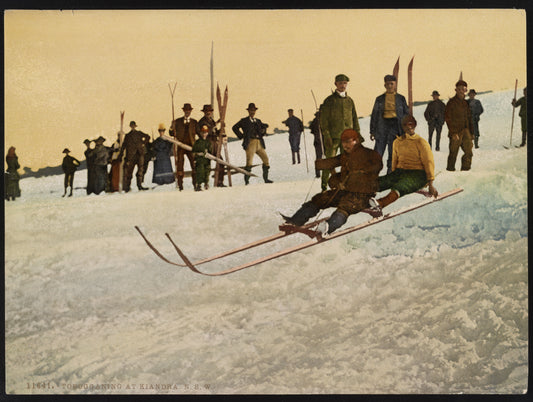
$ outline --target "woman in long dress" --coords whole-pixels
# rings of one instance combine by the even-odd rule
[[[16,197],[20,197],[21,193],[19,185],[20,176],[18,172],[20,166],[18,162],[18,158],[15,152],[15,147],[10,147],[6,156],[6,160],[8,167],[6,172],[4,181],[5,185],[5,199],[9,201],[10,199],[15,200]]]
[[[153,151],[155,155],[153,178],[152,182],[160,185],[173,183],[175,180],[175,176],[172,169],[171,159],[172,149],[172,143],[162,138],[166,129],[162,122],[159,126],[158,131],[160,135],[153,143]]]

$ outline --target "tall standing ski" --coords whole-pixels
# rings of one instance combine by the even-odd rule
[[[396,77],[397,82],[398,84],[399,74],[399,64],[400,56],[399,56],[396,63],[395,64],[393,70],[393,76]]]
[[[408,103],[409,111],[410,115],[413,115],[413,99],[412,78],[412,72],[414,56],[413,57],[408,66]]]
[[[120,148],[121,150],[124,139],[124,135],[125,135],[123,128],[125,111],[120,111],[120,121],[119,142],[119,150]],[[118,191],[121,192],[123,188],[123,160],[120,161],[119,172],[119,176]]]
[[[229,161],[229,156],[226,139],[225,138],[225,118],[227,106],[228,96],[228,90],[227,85],[224,92],[224,98],[222,102],[222,99],[220,89],[217,82],[217,87],[216,94],[219,112],[220,129],[218,136],[217,152],[216,157],[219,158],[221,157],[222,147],[224,147],[225,158],[228,163]],[[215,171],[215,187],[222,181],[221,176],[224,168],[221,164],[217,163]],[[230,169],[227,169],[228,185],[230,186],[232,185],[231,178],[231,173]]]
[[[178,82],[176,82],[173,87],[173,88],[168,84],[171,96],[172,118],[171,129],[173,134],[170,135],[176,136],[175,129],[174,101],[174,94],[176,89],[177,83]],[[176,187],[180,186],[179,185],[178,178],[178,168],[177,170],[178,162],[178,147],[175,143],[173,148],[175,160],[176,176]]]

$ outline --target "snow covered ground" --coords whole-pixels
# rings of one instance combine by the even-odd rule
[[[318,246],[223,277],[207,277],[164,263],[148,248],[133,227],[138,225],[168,258],[181,261],[164,235],[168,231],[192,261],[277,232],[279,213],[292,213],[321,187],[314,179],[311,135],[306,137],[310,171],[304,162],[293,167],[286,133],[266,138],[274,184],[266,185],[256,177],[245,188],[242,175],[233,176],[233,187],[194,192],[188,178],[183,193],[170,184],[140,193],[90,195],[78,189],[71,198],[61,198],[63,176],[21,179],[22,198],[5,204],[6,389],[9,394],[102,394],[353,393],[362,394],[391,393],[524,393],[527,389],[528,365],[528,271],[527,156],[525,148],[503,149],[509,142],[512,90],[478,96],[486,110],[481,119],[480,149],[475,150],[471,172],[446,172],[447,130],[443,130],[441,152],[435,152],[437,188],[441,193],[462,186],[464,193]],[[297,234],[285,240],[200,267],[213,272],[307,239]],[[230,161],[243,166],[244,154],[239,141],[230,143]],[[415,108],[418,134],[428,137],[422,106]],[[390,206],[390,210],[419,201],[421,195],[408,195]],[[373,146],[368,134],[369,118],[360,120],[366,146]],[[85,186],[86,171],[76,172],[74,187]],[[347,225],[370,219],[362,214],[350,217]],[[519,120],[516,114],[513,138],[519,143]],[[144,185],[151,183],[151,163]]]

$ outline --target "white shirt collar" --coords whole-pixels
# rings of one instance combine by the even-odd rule
[[[342,97],[346,97],[346,92],[345,91],[343,92],[335,91]]]

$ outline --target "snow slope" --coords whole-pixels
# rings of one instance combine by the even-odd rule
[[[22,179],[22,198],[5,204],[6,392],[20,394],[162,394],[347,393],[366,394],[389,393],[524,393],[528,388],[527,159],[526,148],[503,149],[509,142],[512,91],[479,95],[485,109],[481,119],[480,149],[475,150],[471,172],[446,172],[447,130],[443,130],[441,152],[435,152],[437,190],[443,192],[460,186],[465,190],[459,195],[316,247],[223,277],[205,277],[161,261],[145,244],[132,226],[139,225],[162,252],[177,262],[179,258],[163,234],[167,231],[193,260],[275,233],[280,222],[278,212],[290,214],[321,188],[318,180],[314,180],[312,138],[308,135],[309,173],[304,162],[293,167],[286,133],[266,138],[274,184],[266,185],[256,177],[245,187],[242,175],[233,176],[234,186],[195,193],[188,178],[183,193],[168,184],[149,191],[85,196],[85,190],[77,189],[72,198],[61,198],[63,176]],[[307,239],[297,235],[252,251],[200,266],[211,273]],[[231,162],[243,166],[245,156],[239,142],[229,143]],[[418,134],[428,136],[422,106],[415,108]],[[419,200],[419,195],[407,195],[388,208],[392,210]],[[360,120],[366,146],[373,146],[368,134],[369,118]],[[86,171],[76,172],[75,187],[85,186]],[[362,214],[349,217],[347,225],[370,219]],[[519,120],[516,114],[514,138],[519,141]],[[144,185],[151,182],[151,163]]]

